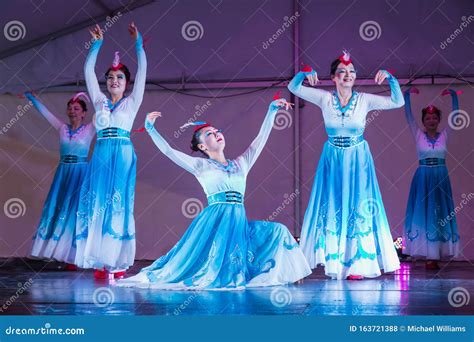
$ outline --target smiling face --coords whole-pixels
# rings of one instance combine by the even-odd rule
[[[331,75],[331,79],[333,80],[337,87],[346,88],[352,88],[356,79],[356,72],[354,67],[352,63],[348,65],[344,65],[343,63],[339,63],[333,75]]]
[[[79,102],[71,102],[68,104],[67,111],[67,115],[69,119],[71,124],[73,124],[76,122],[82,122],[86,114],[86,112],[83,108]]]
[[[426,130],[429,131],[436,131],[440,122],[440,116],[436,113],[426,113],[423,118],[423,126],[424,124]]]
[[[110,70],[107,75],[106,77],[107,89],[111,96],[113,96],[122,97],[125,91],[127,85],[127,81],[126,76],[124,72],[120,70],[114,71],[115,70]]]
[[[223,151],[225,147],[225,139],[223,134],[221,130],[219,130],[211,126],[202,128],[199,132],[199,137],[200,143],[198,144],[198,148],[206,153],[219,152]]]

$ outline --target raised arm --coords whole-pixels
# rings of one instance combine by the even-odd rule
[[[99,83],[95,71],[95,67],[98,53],[103,43],[103,36],[100,28],[97,24],[95,27],[90,30],[93,40],[92,46],[90,48],[84,67],[84,72],[87,89],[92,102],[95,106],[99,101],[101,102],[105,96],[100,89]]]
[[[175,163],[179,166],[191,173],[195,174],[200,158],[192,157],[175,149],[172,148],[169,144],[163,137],[154,127],[154,122],[157,117],[162,115],[158,112],[154,112],[147,115],[145,122],[145,128],[148,133],[159,150]]]
[[[412,135],[416,137],[418,129],[418,126],[412,112],[411,105],[410,94],[413,93],[418,93],[418,89],[414,88],[415,87],[410,87],[410,88],[406,90],[404,94],[405,106],[405,113],[406,119],[411,131]]]
[[[303,82],[306,77],[311,80],[313,80],[314,86],[317,82],[317,75],[315,71],[310,68],[306,71],[301,71],[297,73],[287,86],[290,92],[297,96],[318,106],[321,106],[322,100],[327,93],[326,91],[319,89],[308,87],[303,86]]]
[[[375,79],[378,84],[382,83],[384,79],[387,79],[389,83],[391,94],[391,96],[383,96],[371,94],[365,94],[368,102],[368,110],[385,109],[392,109],[402,107],[404,104],[404,100],[402,92],[399,84],[397,79],[386,70],[380,70],[377,74]]]
[[[452,129],[453,124],[455,128],[458,121],[458,117],[461,113],[459,109],[459,105],[458,94],[462,94],[462,91],[456,91],[452,89],[447,89],[442,92],[443,97],[444,96],[449,94],[451,96],[452,100],[452,111],[448,119],[450,121],[447,127],[447,128]],[[462,123],[462,118],[461,121]]]
[[[143,39],[140,33],[137,30],[137,37],[135,41],[135,47],[137,56],[138,64],[137,74],[136,75],[132,92],[129,97],[133,100],[133,105],[137,111],[141,104],[143,99],[145,88],[146,83],[146,79],[147,61],[145,52],[143,46]]]
[[[281,108],[285,106],[289,109],[292,106],[283,99],[278,99],[271,102],[263,123],[257,136],[250,145],[244,153],[237,158],[245,164],[247,173],[254,164],[258,158],[264,147],[267,141],[272,130],[277,111]]]
[[[32,93],[28,92],[24,94],[27,99],[31,101],[34,106],[49,123],[57,130],[58,130],[65,124],[60,120],[45,107]]]

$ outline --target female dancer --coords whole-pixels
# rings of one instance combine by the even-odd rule
[[[192,140],[192,151],[202,151],[205,158],[193,157],[173,149],[153,127],[155,118],[162,115],[157,112],[148,114],[145,127],[158,148],[175,163],[193,174],[198,180],[206,193],[209,205],[195,218],[181,239],[167,254],[159,258],[150,266],[143,269],[135,276],[119,281],[119,286],[131,286],[164,289],[241,289],[247,287],[266,286],[292,283],[310,274],[311,270],[298,245],[285,226],[275,222],[248,221],[243,204],[247,175],[260,154],[270,134],[276,113],[284,105],[288,110],[291,105],[281,98],[271,103],[263,124],[257,137],[243,154],[233,161],[224,156],[225,138],[221,131],[202,121],[196,126]]]
[[[422,110],[422,120],[424,131],[420,130],[412,113],[410,98],[410,93],[419,93],[418,89],[412,87],[405,92],[405,112],[408,123],[415,140],[420,165],[417,170],[412,181],[406,211],[404,248],[404,254],[426,259],[426,269],[440,269],[436,260],[456,256],[459,249],[459,237],[454,210],[451,186],[445,162],[447,143],[447,128],[438,133],[438,128],[441,118],[441,111],[432,104]],[[452,100],[453,113],[455,116],[459,109],[458,100],[456,91],[450,89],[445,91],[443,95],[451,94]]]
[[[135,253],[135,225],[133,213],[136,176],[136,157],[130,137],[130,131],[144,94],[147,63],[141,36],[133,22],[129,27],[129,31],[134,39],[138,62],[138,69],[132,92],[128,97],[124,95],[130,79],[130,73],[127,67],[119,62],[117,51],[113,64],[105,73],[107,89],[111,99],[101,92],[94,70],[98,53],[103,41],[103,35],[98,25],[91,31],[94,41],[86,61],[84,70],[87,87],[96,111],[96,119],[97,141],[87,174],[82,187],[78,215],[78,246],[80,246],[76,261],[81,267],[96,269],[95,278],[107,278],[110,271],[116,277],[122,277],[126,269],[133,264]]]
[[[76,270],[75,264],[76,246],[75,236],[76,228],[76,216],[79,200],[79,190],[86,173],[88,155],[91,142],[96,134],[92,123],[87,124],[83,123],[87,110],[86,102],[79,97],[88,97],[83,93],[78,93],[67,102],[67,114],[70,124],[66,124],[52,114],[32,93],[28,92],[24,94],[49,123],[58,131],[60,140],[60,162],[56,170],[55,176],[43,208],[41,220],[34,238],[31,256],[37,258],[51,259],[67,263],[66,270]]]
[[[318,264],[324,265],[326,275],[338,279],[359,279],[379,276],[382,268],[386,273],[399,268],[399,262],[393,243],[382,200],[369,147],[363,136],[367,112],[376,109],[391,109],[403,106],[403,97],[397,80],[385,70],[378,71],[374,80],[380,85],[387,78],[391,89],[391,97],[356,92],[353,88],[356,77],[356,71],[348,53],[345,53],[331,64],[331,78],[336,86],[336,90],[332,92],[302,86],[303,78],[307,77],[313,87],[318,81],[316,72],[307,67],[297,74],[287,87],[294,94],[320,107],[329,139],[324,146],[317,170],[311,195],[304,219],[301,236],[301,245],[311,267],[315,268]]]

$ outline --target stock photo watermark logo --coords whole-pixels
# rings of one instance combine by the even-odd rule
[[[23,200],[19,198],[9,198],[4,204],[4,215],[11,219],[15,219],[21,216],[24,216],[26,212],[26,206]]]
[[[280,215],[280,213],[284,211],[295,199],[299,196],[300,192],[299,190],[294,190],[296,191],[290,194],[285,193],[283,197],[284,197],[284,199],[280,205],[275,209],[269,217],[265,220],[264,225],[266,226],[268,222],[270,222],[274,221],[276,217]]]
[[[5,24],[4,29],[4,35],[7,40],[12,41],[17,41],[26,37],[26,28],[24,24],[20,21],[16,20],[14,20]]]
[[[359,34],[362,39],[369,42],[380,38],[382,31],[380,24],[378,22],[370,20],[371,21],[366,21],[361,24],[359,28]]]
[[[188,297],[187,297],[185,301],[176,308],[173,312],[174,315],[177,316],[181,314],[190,304],[194,301],[198,294],[198,293],[199,292],[193,291],[191,295]]]
[[[456,287],[452,289],[451,289],[448,294],[448,301],[451,306],[457,308],[468,305],[470,301],[470,294],[468,290],[462,287]]]
[[[17,111],[14,117],[11,118],[0,130],[0,135],[6,134],[10,128],[12,128],[20,119],[24,115],[31,109],[33,105],[31,101],[30,101],[25,105],[18,105],[17,107]],[[4,106],[0,104],[3,108]]]
[[[185,122],[189,123],[192,123],[196,121],[212,104],[209,100],[203,105],[196,105],[195,107],[195,111],[191,117]],[[180,127],[179,129],[175,131],[173,135],[174,135],[175,138],[179,138],[188,128],[189,127]]]
[[[95,305],[102,308],[105,307],[112,305],[115,301],[115,296],[113,292],[110,288],[106,287],[100,287],[96,289],[95,289],[93,293],[93,301]]]
[[[196,218],[203,209],[203,204],[199,199],[195,198],[190,198],[185,200],[182,204],[181,209],[183,216],[189,219]]]
[[[468,113],[466,111],[462,110],[455,110],[450,113],[448,117],[448,125],[454,130],[460,130],[469,126],[470,122],[470,117]]]
[[[195,41],[202,38],[204,33],[204,29],[202,25],[199,21],[193,20],[192,20],[183,24],[181,31],[182,36],[185,40],[190,41]]]
[[[102,110],[97,112],[95,116],[93,118],[93,123],[96,128],[100,130],[109,127],[110,123],[110,111],[104,110]]]
[[[277,130],[283,130],[292,126],[292,116],[290,112],[283,109],[279,109],[276,115],[274,122],[273,128]]]
[[[382,111],[380,110],[374,110],[376,111],[372,111],[369,117],[366,118],[365,128],[374,121],[375,121],[376,117],[377,119],[378,117]]]
[[[33,282],[34,281],[30,278],[29,280],[24,283],[19,283],[17,284],[18,288],[16,292],[5,301],[0,307],[0,313],[6,311],[20,296],[22,294],[32,286]]]
[[[284,21],[280,28],[278,28],[276,32],[270,37],[265,41],[261,44],[263,49],[268,49],[272,43],[273,44],[286,30],[286,29],[290,28],[293,23],[296,22],[297,18],[300,16],[299,12],[295,12],[295,14],[290,17],[287,16],[283,17]]]
[[[462,21],[458,28],[453,31],[445,40],[440,43],[440,48],[443,50],[447,48],[449,44],[450,44],[468,27],[470,23],[474,21],[474,16],[470,15],[469,17],[463,16],[461,18]]]
[[[381,205],[378,200],[371,198],[367,198],[369,199],[365,199],[360,203],[359,208],[359,210],[362,216],[367,217],[374,217],[378,215],[381,209]]]
[[[8,335],[85,335],[85,328],[53,328],[51,324],[48,321],[43,327],[37,328],[17,328],[10,326],[5,329],[5,334]]]
[[[275,287],[277,288],[273,288],[271,292],[270,297],[271,302],[275,307],[282,308],[291,304],[292,302],[292,294],[288,288],[284,287]]]
[[[461,196],[463,198],[461,201],[448,216],[447,216],[438,222],[442,227],[443,227],[451,221],[464,207],[466,205],[474,198],[474,193],[470,193],[466,195],[464,192]]]
[[[117,12],[117,14],[112,17],[108,16],[106,17],[106,21],[103,27],[100,28],[101,33],[104,34],[116,23],[117,23],[122,16],[122,14],[121,12]],[[90,48],[96,39],[91,39],[83,44],[86,50],[90,49]]]

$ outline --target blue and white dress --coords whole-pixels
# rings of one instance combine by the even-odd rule
[[[76,131],[60,120],[53,114],[35,97],[30,93],[25,93],[26,96],[43,116],[59,133],[60,145],[60,162],[56,170],[52,184],[43,208],[41,220],[36,232],[31,253],[31,257],[46,259],[50,259],[68,263],[74,263],[76,254],[76,216],[79,200],[79,191],[86,173],[88,155],[91,143],[95,135],[95,130],[92,124],[81,125]]]
[[[311,270],[299,246],[284,225],[274,222],[248,221],[244,205],[244,198],[247,175],[260,154],[270,134],[278,107],[272,102],[261,129],[257,137],[243,154],[234,160],[229,160],[226,166],[210,159],[189,156],[172,148],[147,120],[145,126],[157,147],[174,162],[195,176],[203,188],[208,198],[208,205],[193,221],[183,236],[169,252],[155,261],[152,265],[143,269],[135,276],[117,282],[119,286],[128,286],[161,289],[208,289],[231,290],[253,287],[277,285],[295,282],[310,274]]]
[[[134,203],[136,176],[136,155],[130,137],[132,126],[143,98],[146,80],[146,67],[147,63],[141,35],[139,35],[135,44],[138,62],[138,68],[132,92],[114,105],[101,90],[94,70],[98,53],[103,41],[99,39],[93,43],[86,61],[84,70],[86,83],[95,111],[95,124],[97,132],[97,140],[88,171],[81,190],[77,227],[78,234],[77,238],[78,250],[76,262],[80,267],[86,268],[105,269],[112,272],[125,270],[134,263],[135,251],[135,236]]]
[[[300,241],[303,251],[313,269],[320,264],[325,267],[325,274],[334,279],[344,279],[350,275],[360,275],[366,277],[378,277],[383,269],[386,273],[399,269],[399,262],[392,238],[376,176],[373,159],[368,144],[363,136],[367,113],[372,110],[397,108],[403,106],[403,97],[398,81],[388,73],[388,79],[391,90],[391,97],[362,93],[354,91],[348,105],[342,108],[336,92],[330,92],[319,89],[304,87],[302,83],[307,73],[299,72],[287,87],[294,94],[320,107],[323,115],[328,140],[325,144],[319,161],[309,202],[304,218]]]
[[[415,139],[419,162],[419,166],[412,180],[406,211],[404,238],[404,254],[429,260],[438,260],[455,256],[459,253],[459,237],[456,221],[450,181],[445,161],[448,136],[448,127],[439,133],[434,140],[424,132],[420,130],[412,113],[409,92],[405,92],[405,107],[406,117],[411,131]],[[457,111],[457,95],[452,90],[453,102],[453,110]]]

